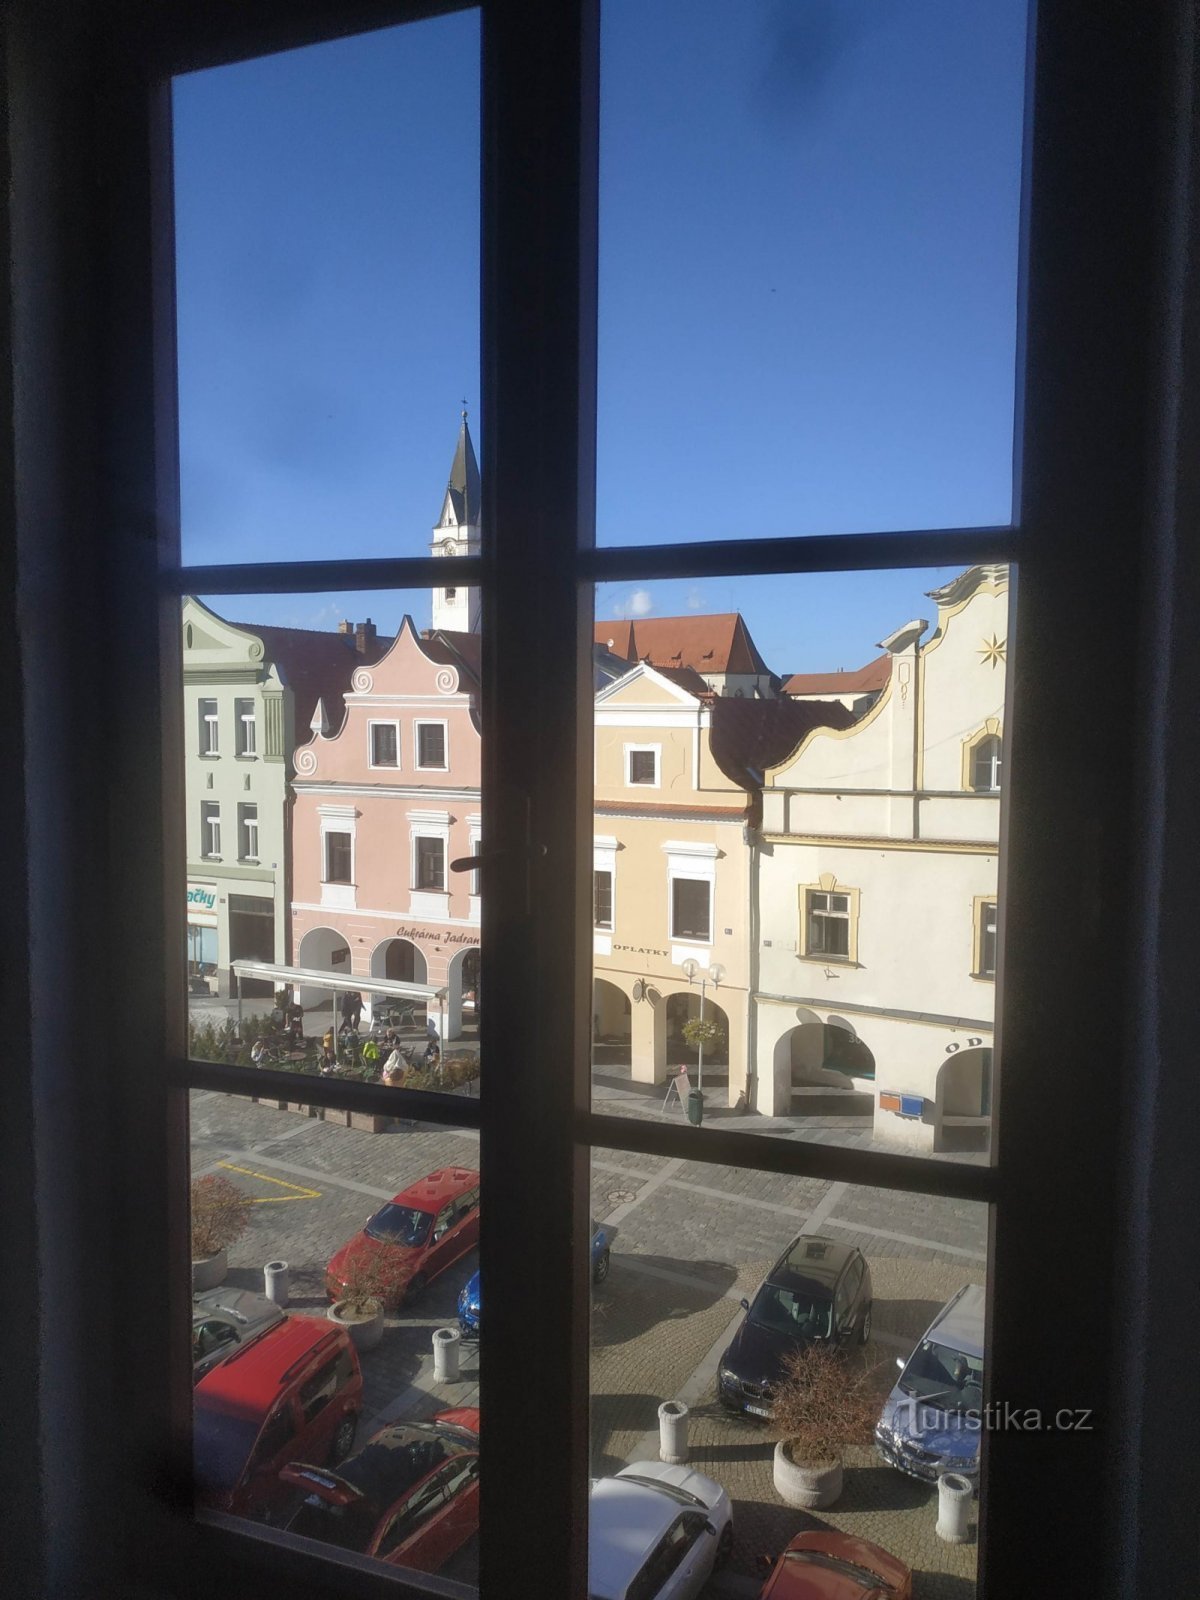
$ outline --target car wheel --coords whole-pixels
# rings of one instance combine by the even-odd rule
[[[727,1566],[732,1556],[733,1544],[733,1528],[732,1523],[727,1523],[720,1534],[714,1566],[714,1570],[720,1570]]]
[[[610,1251],[606,1248],[593,1265],[593,1281],[597,1284],[603,1283],[609,1274],[610,1262]]]
[[[405,1306],[415,1305],[424,1293],[428,1282],[426,1276],[422,1273],[416,1273],[409,1283],[404,1298]]]
[[[347,1414],[339,1425],[334,1437],[331,1450],[332,1459],[335,1464],[345,1459],[353,1448],[358,1418],[353,1414]]]
[[[870,1336],[872,1317],[872,1305],[868,1304],[863,1317],[860,1332],[859,1341],[861,1345],[866,1345]]]

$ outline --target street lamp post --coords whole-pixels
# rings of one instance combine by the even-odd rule
[[[681,965],[681,970],[691,986],[699,974],[700,986],[700,1022],[704,1021],[705,1000],[707,984],[710,980],[716,990],[725,976],[724,968],[716,963],[704,968],[694,958],[688,958]],[[701,1093],[703,1088],[703,1037],[698,1041],[698,1069],[697,1088]]]

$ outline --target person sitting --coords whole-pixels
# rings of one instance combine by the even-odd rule
[[[380,1061],[380,1054],[379,1045],[373,1037],[368,1037],[362,1046],[361,1053],[364,1062],[373,1063]]]

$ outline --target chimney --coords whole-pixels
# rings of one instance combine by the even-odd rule
[[[342,635],[348,635],[354,632],[352,623],[347,619],[342,619],[338,625],[338,633]]]
[[[373,648],[376,641],[376,627],[368,617],[365,622],[358,625],[354,631],[356,653],[364,655]]]

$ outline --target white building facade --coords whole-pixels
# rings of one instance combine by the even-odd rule
[[[1007,568],[974,567],[931,595],[937,606],[936,629],[924,643],[928,623],[914,620],[882,643],[892,660],[886,686],[870,711],[847,730],[814,730],[789,758],[764,773],[762,826],[754,869],[759,944],[755,1010],[756,1107],[769,1115],[843,1110],[870,1118],[876,1138],[917,1151],[984,1148],[989,1127],[997,937],[998,844],[1009,604]]]

